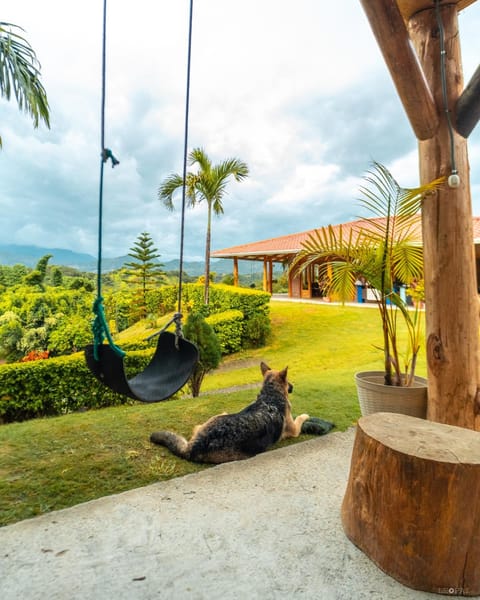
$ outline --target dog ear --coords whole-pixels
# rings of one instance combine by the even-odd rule
[[[282,379],[286,381],[287,379],[288,366],[286,367],[282,371],[281,370],[279,374]]]
[[[260,365],[261,370],[263,377],[266,373],[266,372],[271,370],[269,366],[265,363],[262,361]]]

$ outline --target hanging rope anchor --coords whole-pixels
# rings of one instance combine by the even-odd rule
[[[113,168],[120,162],[104,144],[105,121],[106,43],[106,8],[107,0],[104,0],[103,25],[101,135],[101,153],[99,199],[99,217],[97,279],[97,297],[94,303],[93,310],[95,316],[92,327],[94,342],[85,348],[85,358],[90,371],[107,387],[113,391],[131,398],[145,402],[156,402],[167,399],[183,387],[191,375],[199,357],[198,349],[194,344],[183,337],[181,308],[184,235],[184,220],[186,200],[185,184],[186,176],[188,133],[188,115],[189,101],[193,0],[190,1],[190,10],[188,44],[187,81],[185,116],[185,132],[183,166],[184,178],[181,221],[178,310],[161,331],[150,336],[148,340],[158,335],[156,350],[147,367],[131,379],[127,379],[124,363],[125,352],[115,344],[109,330],[104,310],[101,289],[102,259],[103,181],[104,164],[110,159]],[[166,330],[171,324],[175,324],[175,334]],[[102,343],[106,337],[108,344]]]

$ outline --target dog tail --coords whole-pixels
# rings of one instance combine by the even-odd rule
[[[170,431],[156,431],[151,434],[150,439],[151,442],[165,447],[178,457],[188,460],[190,459],[190,450],[189,445],[186,439]]]

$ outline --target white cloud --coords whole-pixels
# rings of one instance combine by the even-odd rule
[[[213,248],[220,248],[355,218],[358,212],[357,191],[359,180],[373,159],[386,163],[402,185],[416,185],[418,174],[416,143],[360,4],[346,0],[327,3],[316,0],[245,0],[240,4],[225,0],[194,3],[194,14],[189,147],[203,146],[215,162],[234,155],[248,162],[251,177],[240,184],[232,182],[225,200],[225,215],[213,222]],[[102,3],[95,0],[74,3],[57,0],[3,0],[0,19],[21,25],[38,55],[52,111],[52,128],[33,130],[30,118],[20,113],[14,103],[0,100],[0,131],[5,147],[0,153],[0,209],[3,241],[51,246],[53,239],[65,248],[96,254],[100,129]],[[124,255],[141,232],[149,230],[164,260],[179,254],[179,212],[169,213],[157,200],[157,188],[164,176],[182,169],[188,2],[114,1],[108,3],[106,114],[106,144],[122,162],[113,172],[108,164],[105,173],[104,255]],[[463,61],[467,80],[478,65],[477,38],[480,21],[480,3],[475,3],[460,15]],[[186,214],[185,258],[203,257],[205,230],[204,207]],[[474,212],[480,215],[480,131],[473,132],[470,142]]]

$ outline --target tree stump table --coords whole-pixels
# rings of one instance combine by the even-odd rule
[[[480,595],[480,432],[393,413],[377,413],[359,419],[353,451],[349,479],[342,507],[342,522],[347,537],[365,553],[385,572],[403,584],[418,590],[454,595],[473,596]]]

